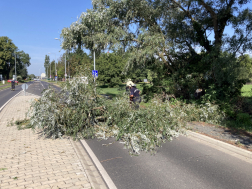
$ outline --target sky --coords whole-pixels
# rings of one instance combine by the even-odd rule
[[[82,12],[86,12],[86,10],[92,8],[92,4],[91,0],[0,0],[0,36],[6,36],[11,39],[13,43],[17,46],[19,50],[22,50],[30,55],[31,59],[31,64],[28,68],[28,74],[34,74],[37,76],[45,72],[44,65],[45,55],[49,55],[51,60],[58,59],[64,52],[60,46],[60,41],[54,38],[60,38],[61,30],[65,27],[69,27],[71,23],[75,22]]]
[[[45,72],[44,65],[45,55],[49,55],[51,61],[59,58],[64,52],[60,46],[60,41],[54,38],[60,38],[61,30],[65,27],[69,27],[71,23],[75,22],[82,12],[86,12],[86,10],[92,8],[92,0],[18,0],[0,0],[0,36],[6,36],[10,38],[17,47],[30,55],[31,59],[31,66],[28,67],[28,74],[34,74],[37,76],[44,72]],[[252,10],[252,1],[242,8],[248,7]],[[231,34],[231,31],[226,32]],[[229,31],[230,28],[226,27]]]

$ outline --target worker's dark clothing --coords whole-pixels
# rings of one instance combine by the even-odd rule
[[[15,81],[13,79],[11,82],[11,90],[15,90]]]
[[[130,90],[130,96],[133,95],[133,99],[132,100],[135,105],[135,108],[138,109],[139,107],[140,101],[141,103],[140,90],[135,87],[132,87]]]

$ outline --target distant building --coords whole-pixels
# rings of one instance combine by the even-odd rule
[[[44,73],[41,74],[41,79],[46,78],[46,74]]]

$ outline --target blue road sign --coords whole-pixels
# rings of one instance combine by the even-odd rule
[[[98,70],[92,70],[92,73],[93,77],[98,77]]]

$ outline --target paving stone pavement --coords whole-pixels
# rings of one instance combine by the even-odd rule
[[[80,144],[69,139],[58,139],[54,140],[43,137],[39,132],[34,132],[30,129],[18,130],[16,126],[11,124],[18,120],[23,120],[32,100],[40,97],[35,95],[19,93],[21,94],[11,100],[9,104],[0,112],[0,189],[9,189],[13,188],[17,189],[22,188],[56,188],[60,189],[67,188],[71,189],[74,188],[78,189],[81,188],[107,188],[104,182],[87,154],[83,148],[81,149]]]

